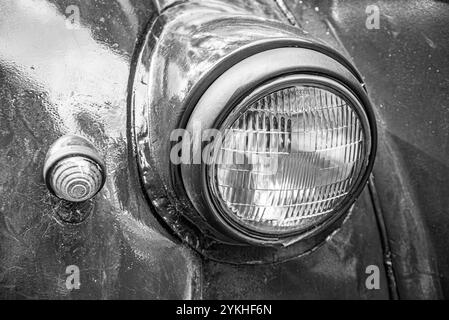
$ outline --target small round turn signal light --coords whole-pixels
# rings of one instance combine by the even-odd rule
[[[104,185],[106,177],[106,171],[104,162],[95,148],[89,141],[82,137],[71,135],[67,135],[60,138],[52,145],[47,153],[43,171],[44,179],[49,190],[59,198],[72,202],[82,202],[90,199],[96,195]]]

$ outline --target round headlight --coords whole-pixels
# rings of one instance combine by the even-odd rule
[[[349,91],[336,82],[318,77],[290,76],[278,79],[258,88],[234,108],[222,122],[220,128],[220,139],[214,142],[214,159],[205,168],[207,186],[213,206],[222,217],[233,225],[251,232],[277,236],[304,231],[313,227],[334,215],[342,205],[350,199],[367,167],[371,142],[367,117],[360,103]]]
[[[314,240],[316,235],[333,230],[363,189],[373,165],[376,146],[376,129],[370,103],[361,83],[345,66],[328,56],[312,50],[300,48],[281,48],[262,52],[249,57],[231,67],[211,84],[195,104],[186,125],[186,137],[201,136],[202,144],[195,143],[188,151],[183,145],[182,157],[197,159],[200,150],[202,162],[182,162],[180,169],[184,190],[199,214],[223,237],[223,241],[234,240],[265,245],[294,243],[306,238]],[[191,151],[191,157],[185,157]],[[198,128],[203,132],[200,136]]]
[[[376,134],[371,107],[363,89],[350,72],[339,63],[322,54],[301,48],[286,48],[266,51],[248,58],[232,67],[212,83],[196,104],[186,126],[190,136],[194,137],[198,127],[217,131],[210,141],[203,141],[202,148],[203,160],[201,165],[194,163],[181,165],[181,174],[186,192],[199,213],[221,232],[231,237],[253,243],[286,243],[314,235],[325,229],[330,231],[332,225],[340,219],[361,192],[367,180],[374,161]],[[273,61],[262,68],[256,68],[265,61]]]

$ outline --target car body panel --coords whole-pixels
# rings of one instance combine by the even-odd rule
[[[379,136],[379,149],[374,172],[375,179],[390,244],[400,298],[441,298],[448,295],[448,274],[449,270],[447,250],[448,198],[448,147],[449,123],[448,66],[447,59],[449,33],[446,26],[449,15],[448,3],[437,1],[315,1],[303,6],[294,1],[288,1],[289,8],[304,25],[312,11],[328,24],[330,33],[334,32],[346,49],[347,56],[353,61],[363,75],[370,97],[374,104],[378,122]],[[379,29],[368,29],[365,25],[371,11],[366,8],[376,4],[380,14]]]
[[[178,4],[172,1],[52,1],[39,0],[32,2],[9,0],[0,4],[0,261],[0,298],[100,299],[112,298],[137,299],[255,298],[259,299],[344,298],[391,299],[391,287],[384,264],[386,256],[371,194],[365,190],[341,228],[335,232],[319,247],[305,255],[279,264],[247,265],[219,263],[206,259],[171,233],[148,202],[140,185],[135,156],[128,148],[130,135],[127,125],[127,101],[131,67],[135,61],[135,51],[144,36],[152,17],[165,8]],[[50,194],[43,181],[42,169],[46,151],[56,139],[67,133],[81,135],[92,141],[106,160],[108,175],[106,185],[94,200],[82,207],[67,205]],[[251,14],[293,24],[277,1],[262,0],[251,2],[236,0],[231,3]],[[315,35],[344,51],[337,39],[328,31],[318,15],[312,15],[310,19]],[[58,213],[73,213],[77,210],[90,210],[90,218],[78,225],[67,225],[58,220]],[[81,272],[81,289],[71,291],[65,286],[68,265],[78,265]],[[368,275],[365,271],[370,264],[378,266],[381,273],[381,290],[368,290],[365,284]],[[74,30],[66,28],[67,8],[70,4],[80,7],[81,26]]]
[[[179,299],[196,297],[199,280],[198,270],[199,260],[192,251],[180,245],[162,229],[149,212],[146,202],[138,191],[140,186],[133,181],[132,167],[129,163],[126,140],[126,95],[130,64],[136,40],[145,27],[148,17],[155,13],[155,8],[142,2],[135,7],[126,7],[127,1],[116,2],[112,6],[102,1],[56,2],[1,1],[0,10],[0,78],[1,130],[0,253],[0,294],[1,298],[95,299],[118,298]],[[46,151],[55,140],[66,133],[82,135],[91,140],[105,158],[108,168],[107,184],[100,194],[85,207],[69,207],[49,194],[43,182],[42,169]],[[91,216],[79,225],[64,225],[56,219],[58,213],[76,210],[92,210]],[[66,28],[65,8],[69,5],[79,5],[81,16],[81,27],[73,30]],[[80,269],[81,289],[70,291],[66,286],[66,267],[74,264]]]

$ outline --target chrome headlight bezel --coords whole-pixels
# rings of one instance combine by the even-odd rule
[[[295,242],[324,231],[341,218],[362,191],[371,171],[374,161],[377,135],[374,118],[368,98],[361,84],[348,69],[338,62],[330,57],[317,51],[303,48],[294,48],[289,47],[263,51],[247,58],[231,67],[212,83],[198,100],[186,123],[185,129],[193,135],[194,123],[200,123],[202,129],[220,128],[232,112],[240,112],[234,109],[246,99],[253,99],[253,95],[263,94],[267,87],[279,86],[285,81],[299,81],[320,85],[337,92],[349,100],[363,121],[367,140],[366,148],[368,155],[365,160],[363,173],[354,185],[345,201],[335,209],[333,217],[307,230],[282,234],[267,234],[248,229],[231,220],[222,212],[211,194],[207,179],[207,166],[203,164],[182,164],[177,175],[177,168],[173,168],[175,183],[183,186],[186,194],[199,214],[221,233],[240,242],[261,245],[272,245]],[[263,65],[263,61],[271,61],[269,66],[258,69],[257,65]],[[250,76],[240,76],[246,74]]]

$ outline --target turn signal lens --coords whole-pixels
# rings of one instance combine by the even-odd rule
[[[101,189],[103,173],[101,167],[93,161],[84,157],[79,156],[75,157],[71,157],[58,162],[52,171],[50,181],[53,190],[58,197],[73,202],[78,202],[85,201],[91,198]]]
[[[348,198],[364,170],[369,157],[370,143],[368,124],[363,109],[338,91],[320,84],[290,83],[286,86],[274,89],[242,102],[228,117],[221,126],[222,138],[214,163],[206,167],[206,173],[212,198],[222,215],[249,230],[261,233],[276,235],[300,231],[313,227],[334,215],[338,206]]]
[[[57,140],[50,149],[47,154],[46,162],[44,168],[44,178],[49,188],[57,197],[73,202],[80,202],[85,201],[93,197],[100,191],[104,184],[106,175],[104,163],[93,145],[84,138],[76,136],[68,135]]]

